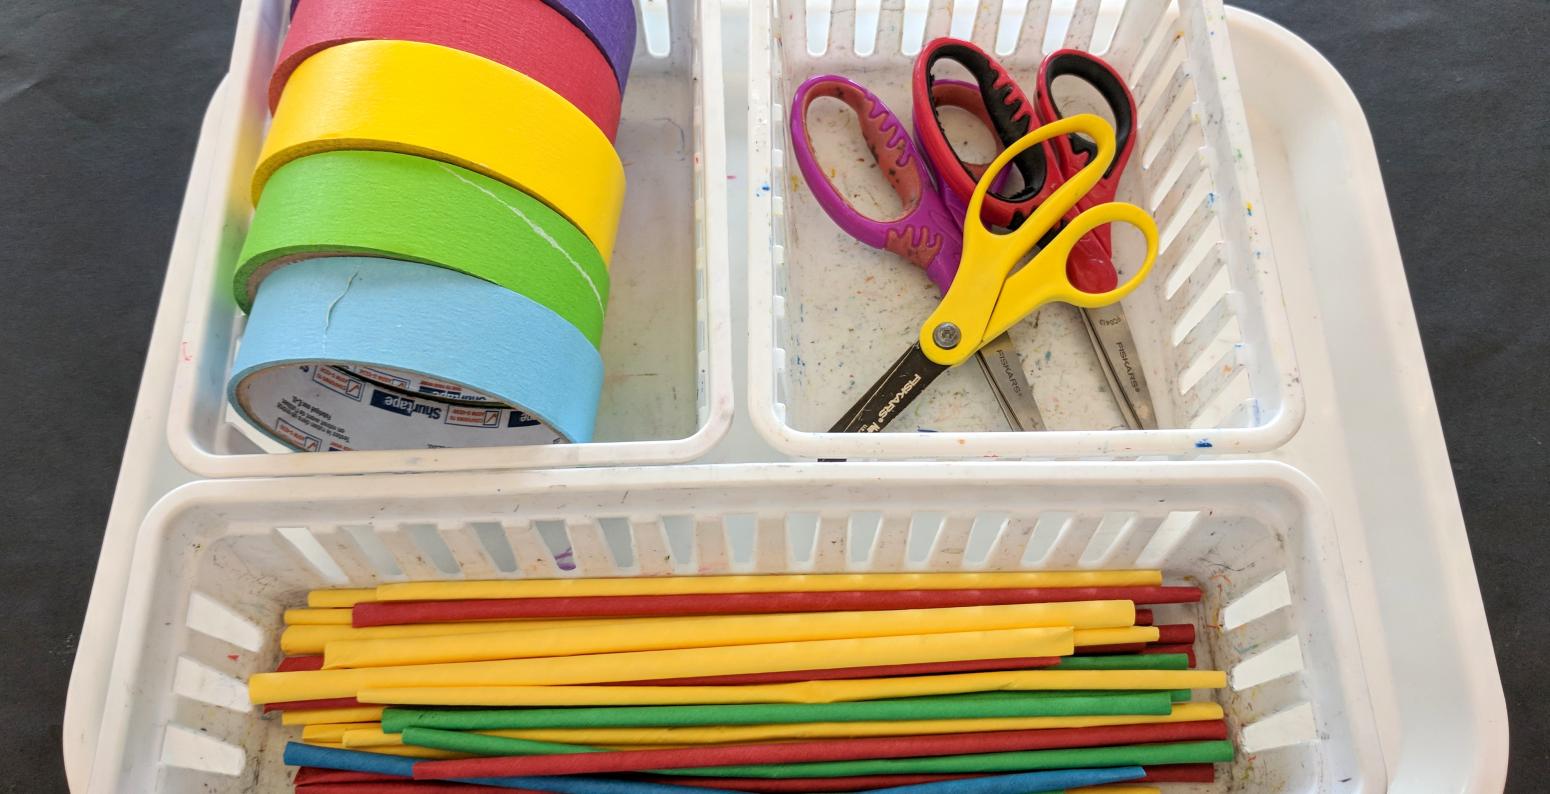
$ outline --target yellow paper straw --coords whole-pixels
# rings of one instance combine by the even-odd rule
[[[472,706],[622,706],[763,703],[826,703],[990,691],[1085,690],[1171,690],[1220,688],[1226,685],[1226,674],[1220,671],[1104,670],[1037,670],[1021,671],[734,686],[506,686],[474,685],[363,687],[355,696],[363,702],[403,705]],[[330,674],[375,672],[371,671],[321,671]]]
[[[398,625],[355,628],[347,625],[300,625],[287,627],[281,634],[280,643],[282,651],[288,655],[319,654],[324,652],[327,643],[337,640],[344,640],[431,637],[510,631],[549,627],[581,625],[613,625],[619,623],[621,619],[582,619],[576,620],[528,621],[496,621]]]
[[[360,706],[343,708],[325,709],[287,710],[282,713],[281,724],[288,726],[300,726],[343,723],[360,723],[380,721],[384,708],[380,706]]]
[[[1163,583],[1160,570],[1124,570],[1116,571],[825,574],[694,576],[622,578],[421,582],[378,585],[375,595],[379,601],[398,601],[558,597],[795,592],[874,591],[882,590],[1153,586]]]
[[[1159,629],[1155,627],[1133,627],[1120,628],[1078,628],[1074,633],[1074,646],[1081,647],[1157,642],[1160,635]]]
[[[249,680],[249,696],[254,703],[350,697],[365,689],[413,687],[549,686],[709,675],[729,675],[811,669],[815,660],[827,667],[849,667],[1025,657],[1070,655],[1074,650],[1071,628],[1031,628],[1007,630],[799,642],[574,656],[559,660],[546,658],[356,669],[254,674]],[[612,687],[623,692],[637,687]],[[668,687],[686,690],[702,689],[694,687]],[[751,691],[758,687],[734,687]]]
[[[322,609],[300,608],[284,610],[283,619],[286,625],[337,625],[350,626],[352,609]]]
[[[354,730],[361,730],[375,727],[380,729],[380,722],[361,722],[357,723],[325,723],[305,725],[302,730],[301,737],[303,741],[311,743],[342,743],[347,732]]]
[[[1077,716],[842,722],[662,728],[520,729],[477,731],[501,737],[574,744],[624,746],[652,745],[675,746],[848,738],[926,735],[1187,722],[1223,719],[1224,713],[1220,705],[1213,702],[1176,703],[1170,715]],[[378,725],[356,726],[342,735],[347,748],[366,748],[401,745],[402,734],[383,733]]]
[[[375,602],[375,588],[344,588],[338,589],[312,590],[308,593],[307,606],[315,608],[349,608],[358,603]]]
[[[1041,627],[1092,629],[1087,645],[1153,641],[1158,629],[1148,628],[1150,640],[1139,638],[1130,627],[1134,623],[1135,609],[1131,601],[1086,601],[904,610],[721,616],[686,624],[665,624],[650,620],[627,621],[608,627],[581,626],[528,629],[456,637],[333,641],[326,645],[324,669],[360,668],[711,647]]]

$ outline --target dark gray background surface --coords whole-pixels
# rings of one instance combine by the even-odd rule
[[[0,788],[12,792],[64,792],[59,727],[70,666],[111,498],[198,126],[228,59],[237,0],[0,0],[0,380],[14,389],[0,417],[0,604],[9,605],[0,633],[0,746],[12,771]],[[1318,47],[1348,79],[1363,104],[1375,138],[1513,717],[1510,790],[1539,790],[1550,775],[1550,675],[1547,609],[1535,601],[1550,546],[1545,508],[1550,469],[1547,427],[1550,265],[1542,252],[1550,222],[1550,76],[1550,6],[1541,0],[1459,4],[1441,0],[1364,3],[1311,0],[1294,3],[1239,2],[1280,22]]]

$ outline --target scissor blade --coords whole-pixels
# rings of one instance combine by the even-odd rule
[[[978,351],[977,357],[981,367],[991,386],[1011,429],[1019,431],[1043,431],[1045,426],[1025,374],[1022,359],[1008,334],[1001,334]]]
[[[1138,357],[1134,338],[1121,305],[1116,303],[1105,307],[1083,310],[1082,314],[1088,333],[1116,402],[1127,425],[1134,429],[1154,429],[1158,427],[1154,406],[1145,374]]]
[[[939,376],[949,368],[930,360],[917,342],[890,367],[887,371],[828,432],[880,432]]]

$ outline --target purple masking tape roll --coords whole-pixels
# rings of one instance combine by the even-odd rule
[[[637,33],[634,0],[545,0],[549,5],[572,21],[590,38],[594,41],[612,66],[622,94],[632,62]]]

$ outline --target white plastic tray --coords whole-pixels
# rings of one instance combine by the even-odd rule
[[[1390,682],[1364,676],[1333,525],[1313,483],[1282,463],[1203,463],[963,464],[794,464],[616,469],[601,478],[588,471],[534,472],[526,475],[454,473],[354,478],[348,490],[328,479],[200,482],[181,488],[157,504],[139,533],[89,791],[281,792],[289,781],[279,750],[295,732],[257,714],[246,698],[244,679],[277,664],[280,615],[313,588],[408,580],[519,577],[604,577],[751,572],[1056,569],[1162,567],[1173,581],[1196,583],[1206,592],[1200,607],[1161,607],[1161,620],[1209,625],[1196,644],[1201,666],[1229,671],[1229,689],[1195,694],[1221,701],[1240,754],[1205,791],[1383,791],[1386,774],[1374,727],[1368,690]]]
[[[640,35],[617,140],[629,184],[611,273],[612,289],[602,348],[607,370],[594,443],[513,447],[291,454],[246,425],[226,404],[226,387],[243,320],[229,296],[230,273],[251,213],[248,185],[267,122],[267,83],[284,31],[287,0],[245,0],[239,14],[230,71],[201,143],[209,145],[210,170],[197,211],[180,222],[180,234],[195,238],[181,253],[194,261],[179,282],[190,292],[167,418],[167,442],[181,465],[205,477],[263,476],[459,469],[679,463],[706,453],[725,432],[733,412],[725,201],[722,180],[725,150],[719,6],[712,0],[642,0]]]
[[[1335,515],[1350,589],[1375,593],[1378,610],[1354,615],[1369,676],[1393,680],[1391,696],[1375,692],[1373,704],[1392,791],[1500,792],[1505,782],[1507,750],[1505,705],[1461,516],[1372,144],[1359,105],[1337,72],[1312,49],[1287,31],[1250,13],[1227,10],[1288,306],[1310,407],[1299,435],[1272,457],[1294,464],[1317,480]],[[191,267],[190,217],[199,215],[212,163],[210,125],[224,99],[225,88],[218,90],[199,146],[125,455],[77,654],[64,718],[63,751],[72,791],[85,791],[117,635],[136,530],[152,505],[172,488],[194,478],[171,457],[165,434],[167,405]],[[750,191],[740,143],[747,131],[738,113],[729,125],[729,237],[737,240]],[[741,412],[723,441],[703,461],[772,460],[775,456]],[[727,48],[747,47],[737,6],[728,6]],[[738,85],[745,63],[727,63],[727,83]],[[733,268],[732,290],[740,295],[747,284],[741,269]],[[734,338],[746,335],[746,317],[733,315]],[[746,362],[733,360],[741,383]],[[733,108],[746,100],[728,96]]]
[[[749,412],[760,431],[782,451],[809,458],[1019,458],[1173,456],[1271,451],[1292,436],[1303,419],[1303,394],[1257,176],[1220,0],[1157,0],[1003,3],[999,0],[952,2],[752,0],[750,179],[763,189],[749,202]],[[1092,50],[1126,78],[1138,104],[1135,146],[1116,197],[1151,211],[1161,232],[1154,274],[1123,302],[1162,429],[1125,430],[1075,309],[1065,305],[1048,306],[1009,330],[1050,431],[1011,433],[978,367],[957,367],[942,376],[883,433],[839,434],[826,431],[911,342],[940,297],[932,284],[897,256],[853,241],[827,217],[794,165],[785,107],[799,82],[820,73],[853,75],[907,120],[912,69],[922,42],[945,35],[971,39],[998,58],[1022,85],[1030,88],[1044,54],[1064,46]],[[887,208],[866,206],[869,198],[891,192],[879,173],[842,165],[868,159],[849,112],[823,115],[817,103],[809,111],[808,135],[863,209],[887,218]],[[1123,224],[1114,230],[1115,261],[1122,269],[1141,260],[1143,238]],[[1061,108],[1102,111],[1075,94],[1061,98]]]

